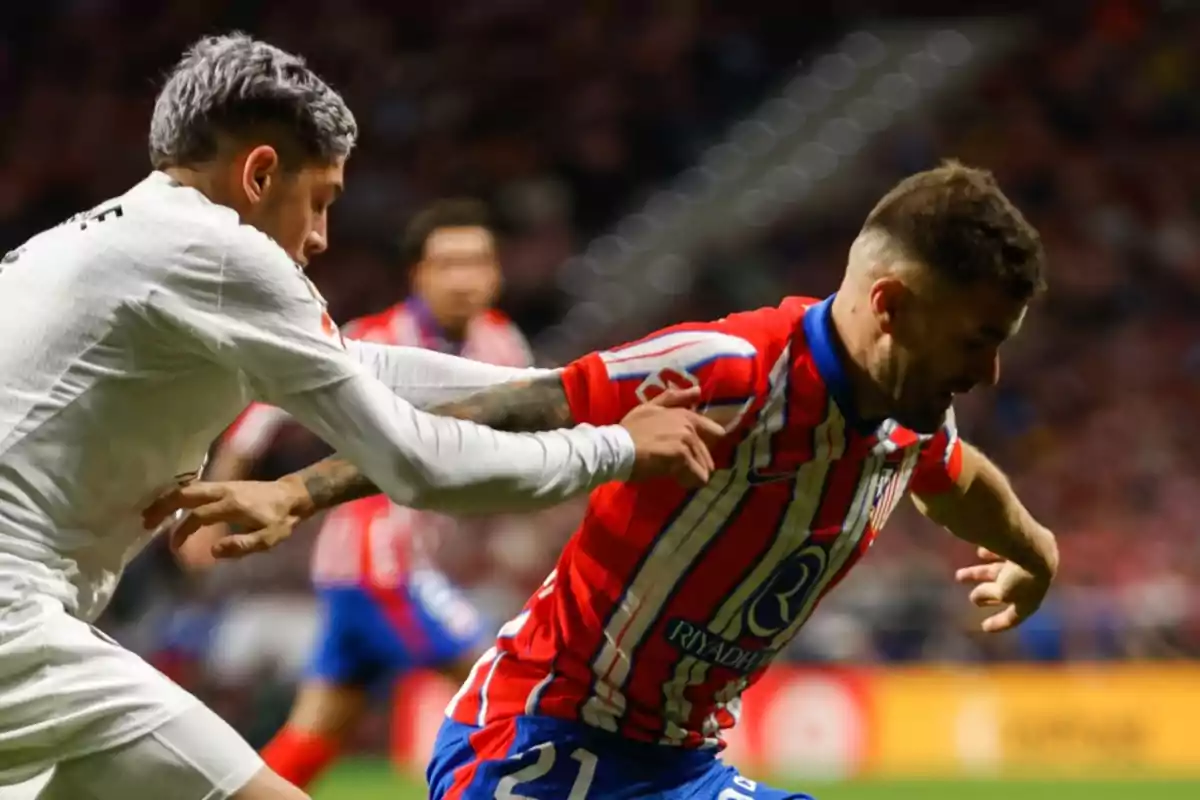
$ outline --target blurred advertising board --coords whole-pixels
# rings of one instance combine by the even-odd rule
[[[730,735],[726,758],[751,775],[805,778],[985,776],[1003,774],[1105,776],[1126,773],[1200,777],[1200,665],[1107,665],[962,667],[916,667],[897,669],[775,667],[746,694],[741,722]],[[393,728],[393,754],[400,762],[424,762],[453,688],[437,678],[421,674],[407,679],[398,688]]]

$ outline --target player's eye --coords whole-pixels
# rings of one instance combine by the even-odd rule
[[[326,213],[336,199],[336,193],[328,192],[330,193],[319,193],[314,196],[313,201],[313,209],[315,213],[320,214]]]

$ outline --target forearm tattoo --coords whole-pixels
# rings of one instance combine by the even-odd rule
[[[552,430],[574,425],[564,386],[559,375],[555,374],[546,377],[497,385],[458,401],[442,404],[429,409],[431,413],[472,421],[501,431],[528,432]]]
[[[502,384],[481,391],[461,400],[441,404],[427,409],[430,413],[472,421],[501,431],[522,432],[547,431],[574,425],[563,383],[558,374],[536,379]],[[349,461],[335,456],[316,463],[294,474],[303,482],[316,511],[380,493],[379,489]]]

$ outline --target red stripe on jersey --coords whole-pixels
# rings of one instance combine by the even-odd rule
[[[738,570],[730,569],[730,565],[741,565],[759,560],[747,555],[764,553],[776,536],[783,517],[790,504],[793,487],[790,482],[779,481],[747,493],[729,520],[694,561],[692,569],[679,580],[673,594],[642,646],[632,655],[642,667],[634,671],[626,689],[630,709],[622,731],[637,738],[639,732],[662,733],[663,720],[660,714],[647,710],[657,708],[663,701],[663,688],[671,679],[682,654],[675,641],[682,636],[678,628],[691,625],[691,620],[708,620],[746,578],[753,565]],[[739,673],[722,671],[721,685]]]
[[[778,536],[793,502],[794,480],[772,480],[745,493],[724,529],[717,534],[710,546],[698,556],[694,568],[680,584],[680,589],[657,623],[654,631],[636,657],[646,666],[636,672],[629,685],[630,710],[622,731],[635,738],[664,733],[662,714],[648,712],[660,703],[691,703],[693,711],[682,746],[700,746],[706,737],[699,732],[709,708],[704,698],[742,674],[736,670],[711,667],[702,685],[670,689],[679,672],[692,676],[699,665],[688,666],[678,643],[690,637],[705,636],[692,621],[715,618],[728,597],[744,584]],[[779,378],[787,385],[778,410],[757,406],[758,426],[769,425],[763,414],[778,414],[781,429],[769,435],[769,467],[756,471],[768,478],[793,477],[799,464],[811,458],[814,449],[812,430],[826,414],[828,399],[819,384],[807,384],[804,391],[792,391],[798,369],[803,369],[804,356],[796,357],[796,337],[791,336],[792,356]],[[757,658],[750,649],[742,649],[743,639],[738,634],[721,646],[713,636],[725,659],[744,663]],[[718,712],[718,722],[726,726],[733,724],[733,715],[723,709]],[[736,571],[729,566],[746,564]]]
[[[407,529],[397,526],[392,518],[393,507],[387,496],[379,495],[351,503],[358,518],[350,522],[357,534],[357,548],[359,563],[359,583],[363,586],[406,645],[418,651],[411,654],[417,659],[428,647],[427,638],[403,584],[408,571],[407,556]],[[408,513],[402,509],[394,509],[401,514]]]
[[[873,527],[868,529],[841,570],[836,573],[822,593],[822,599],[838,586],[867,552],[873,544],[878,532]]]
[[[760,488],[737,522],[695,570],[691,579],[695,600],[681,596],[674,609],[668,610],[648,648],[637,655],[648,665],[637,677],[646,684],[630,697],[647,694],[671,680],[679,662],[670,644],[672,623],[685,612],[693,619],[708,619],[747,578],[772,543],[793,500],[791,483],[772,483]],[[772,437],[779,473],[813,457],[822,446],[830,448],[829,434],[818,428],[830,401],[820,384],[814,382],[803,357],[793,367],[793,375],[806,390],[789,393],[787,428]],[[827,547],[844,534],[843,527],[850,515],[861,486],[865,462],[852,454],[865,454],[871,439],[852,432],[844,448],[848,457],[836,460],[824,479],[813,520],[810,541]],[[726,686],[743,679],[745,671],[736,667],[749,662],[761,664],[746,679],[749,686],[765,671],[767,661],[754,656],[752,637],[742,636],[732,640],[724,650],[725,657],[739,665],[709,667],[704,682],[687,687],[684,696],[693,706],[683,747],[706,737],[700,733],[708,716],[719,731],[734,725],[735,719],[727,709],[714,705],[712,698]],[[827,585],[815,593],[808,614],[857,561],[865,547],[860,543],[839,567],[831,567]],[[661,724],[661,719],[639,711],[631,711],[623,732],[634,737]],[[728,565],[749,561],[749,568],[741,574],[731,575]],[[864,542],[874,536],[869,530],[864,532]],[[824,442],[813,441],[819,433],[824,433]]]
[[[946,422],[938,432],[922,445],[920,457],[909,488],[916,494],[935,494],[951,490],[962,472],[962,444],[957,433],[952,412]]]
[[[608,363],[615,364],[627,363],[641,359],[648,359],[657,358],[674,352],[688,346],[686,342],[643,354],[630,355],[623,357],[617,357],[610,359]],[[622,348],[614,352],[621,352]]]
[[[516,739],[516,719],[511,719],[497,725],[488,727],[471,734],[468,739],[474,753],[475,759],[459,768],[453,773],[453,781],[445,796],[445,800],[460,800],[464,798],[479,769],[483,762],[501,760],[506,758]]]
[[[812,530],[813,539],[817,541],[827,541],[840,535],[847,516],[855,497],[865,465],[861,457],[862,443],[861,439],[853,439],[848,445],[846,457],[835,463],[826,482],[824,498],[815,517]]]

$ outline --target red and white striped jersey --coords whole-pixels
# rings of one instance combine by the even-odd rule
[[[317,585],[367,584],[377,587],[397,586],[428,546],[432,537],[458,523],[444,515],[398,508],[381,496],[340,505],[326,515],[313,550],[312,577]],[[422,304],[408,300],[379,313],[349,322],[341,331],[346,338],[392,345],[415,346],[444,351],[454,348],[437,332]],[[524,367],[532,364],[532,355],[525,337],[508,317],[493,309],[470,323],[459,356],[502,366]],[[288,415],[277,408],[256,403],[245,411],[226,432],[222,445],[243,456],[257,457],[267,450]]]
[[[688,490],[668,480],[639,484],[609,484],[593,492],[584,522],[567,545],[555,569],[518,617],[507,623],[446,711],[455,720],[476,726],[519,715],[542,715],[575,720],[637,740],[693,747],[722,747],[721,732],[737,722],[741,695],[794,636],[819,601],[861,558],[906,490],[932,493],[949,489],[961,468],[961,450],[951,413],[938,433],[922,436],[890,420],[870,422],[854,418],[847,380],[832,341],[830,302],[791,297],[778,307],[737,314],[712,323],[679,325],[615,350],[587,355],[564,370],[564,382],[575,421],[598,424],[616,421],[635,405],[669,386],[701,386],[705,413],[725,424],[731,434],[712,452],[719,468],[704,488]]]

